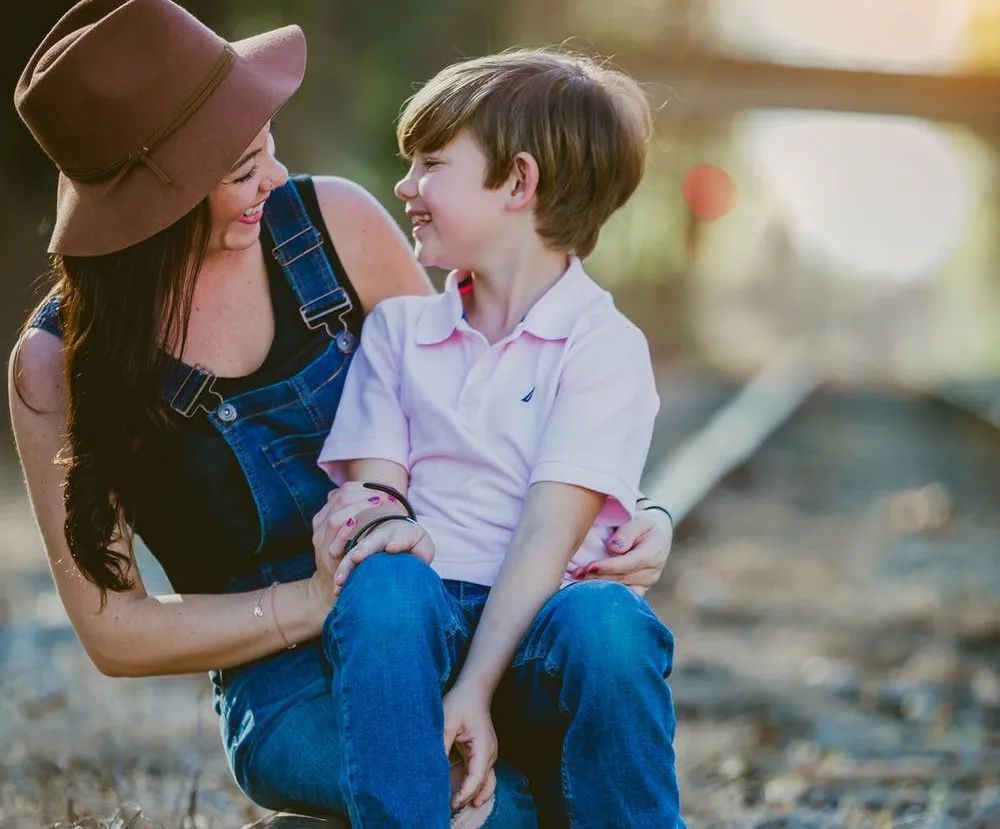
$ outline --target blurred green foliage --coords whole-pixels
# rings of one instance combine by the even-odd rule
[[[282,158],[292,171],[343,175],[365,185],[399,220],[403,216],[391,189],[405,167],[397,154],[393,127],[403,101],[422,82],[453,60],[517,46],[568,42],[573,48],[623,57],[622,25],[612,26],[609,21],[634,21],[641,1],[620,10],[564,0],[543,5],[495,0],[432,0],[416,5],[398,0],[359,3],[316,0],[185,0],[184,6],[230,41],[293,22],[304,28],[310,54],[304,84],[276,119],[275,133]],[[10,107],[3,112],[0,175],[8,193],[0,213],[0,238],[9,276],[0,284],[0,335],[9,344],[36,294],[26,289],[46,268],[45,248],[54,210],[56,172]],[[682,207],[676,197],[664,202],[662,190],[646,189],[641,209],[635,207],[608,230],[615,240],[597,261],[610,265],[608,280],[619,282],[623,266],[672,273],[680,264],[682,226],[675,218]],[[0,59],[5,85],[10,92],[35,46],[70,3],[40,0],[20,7]],[[656,14],[656,26],[635,26],[633,37],[650,40],[675,29],[684,16]],[[664,258],[652,264],[648,245],[636,247],[637,237],[671,249]],[[653,167],[664,169],[666,149],[654,150]],[[655,105],[665,94],[652,90]]]

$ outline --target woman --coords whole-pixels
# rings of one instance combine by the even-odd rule
[[[352,484],[331,493],[315,457],[332,420],[363,315],[384,297],[432,290],[398,228],[366,192],[333,177],[292,181],[275,155],[269,120],[301,82],[306,53],[301,30],[291,26],[229,45],[170,0],[87,0],[74,6],[42,41],[18,82],[17,110],[60,170],[57,218],[50,246],[57,283],[28,325],[11,358],[10,397],[15,437],[59,596],[95,666],[110,676],[139,676],[212,670],[223,737],[235,778],[251,798],[266,806],[348,816],[357,825],[436,825],[421,818],[419,770],[403,766],[377,791],[355,791],[351,770],[367,750],[393,751],[393,746],[354,748],[332,691],[327,622],[337,613],[333,575],[356,521],[399,510],[389,497]],[[641,588],[656,582],[670,546],[669,523],[637,518],[618,531],[614,576]],[[477,796],[478,812],[492,827],[536,825],[534,809],[518,773],[498,765],[498,780]],[[159,559],[179,595],[149,597],[136,570],[130,541],[137,533]],[[383,680],[372,686],[370,716],[391,717],[393,696],[405,691],[405,665],[385,656]],[[387,569],[385,583],[374,585],[372,600],[409,630],[407,584]],[[396,520],[379,529],[386,549],[425,557],[418,528]],[[558,812],[558,740],[553,754],[532,780],[544,790],[547,769],[555,783],[554,814]],[[361,629],[353,642],[377,655],[385,641]],[[554,734],[561,714],[550,711]]]

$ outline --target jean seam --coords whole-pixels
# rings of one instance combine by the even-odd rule
[[[322,390],[341,375],[349,365],[351,360],[341,355],[341,362],[336,371],[320,383],[313,389],[304,378],[297,376],[290,379],[297,394],[309,413],[310,417],[319,428],[327,421],[323,408],[316,405],[314,398]]]
[[[570,829],[578,825],[575,816],[568,775],[566,760],[567,753],[565,744],[566,736],[564,736],[562,749],[560,753],[560,778],[563,801]]]
[[[360,808],[357,801],[353,779],[355,775],[353,751],[348,706],[342,704],[340,708],[344,746],[345,786],[345,796],[347,811],[356,813],[350,817],[352,829],[363,829]],[[331,637],[340,662],[341,645],[339,630],[340,616],[335,606],[330,612]],[[342,698],[346,696],[347,686],[343,678],[343,671],[341,671],[341,682],[340,689]],[[338,670],[338,665],[333,665],[334,670]]]
[[[451,611],[449,623],[445,624],[444,635],[450,644],[454,642],[460,632],[469,637],[468,628],[463,617]],[[446,686],[449,681],[454,677],[456,664],[452,658],[455,648],[452,646],[446,660],[449,663],[443,667],[444,673],[438,675],[438,682],[442,689]]]
[[[254,509],[257,515],[260,535],[253,555],[258,555],[263,548],[267,538],[268,530],[271,524],[271,511],[268,499],[259,490],[259,482],[255,463],[251,462],[244,463],[242,459],[250,455],[244,450],[242,433],[234,430],[229,430],[227,440],[239,460],[240,466],[245,471],[245,476],[254,504]]]

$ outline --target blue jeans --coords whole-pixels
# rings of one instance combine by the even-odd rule
[[[443,750],[442,695],[457,676],[488,595],[488,587],[445,580],[414,556],[377,554],[355,569],[324,625],[322,637],[298,648],[218,675],[216,703],[234,776],[251,798],[265,806],[347,815],[354,827],[449,827],[449,766]],[[543,607],[522,642],[494,700],[493,713],[501,750],[496,805],[486,828],[542,827],[681,827],[672,742],[675,718],[666,677],[671,667],[672,637],[646,604],[621,584],[587,581],[559,591]],[[530,775],[538,817],[523,778],[509,763],[516,763]]]

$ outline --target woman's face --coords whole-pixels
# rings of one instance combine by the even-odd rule
[[[268,122],[241,156],[240,160],[208,195],[212,227],[209,252],[245,250],[255,244],[259,236],[263,204],[272,190],[284,184],[288,177],[287,169],[275,158],[275,143]]]

